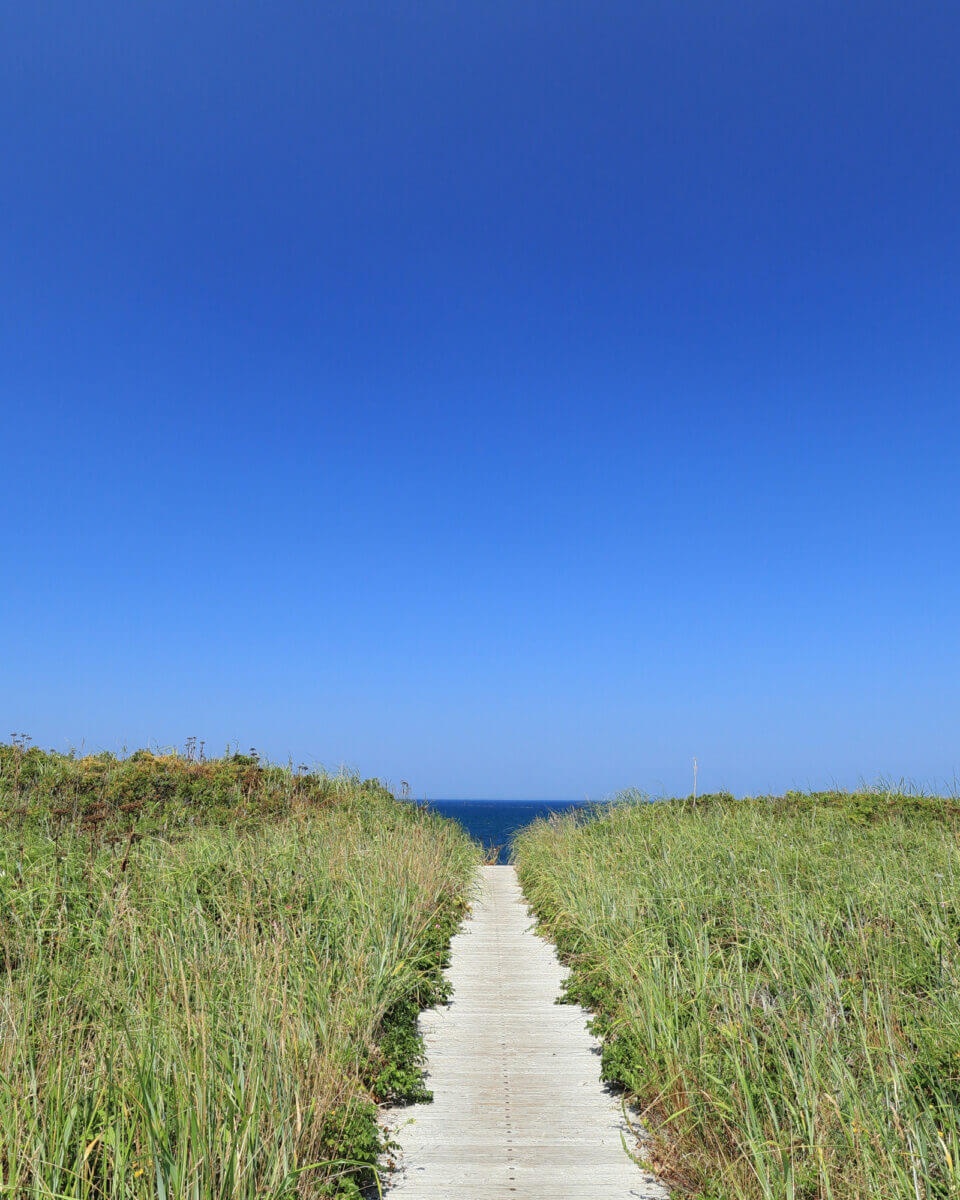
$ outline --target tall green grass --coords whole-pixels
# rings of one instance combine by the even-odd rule
[[[960,1196],[960,865],[956,802],[881,792],[740,801],[729,798],[642,804],[633,797],[588,821],[570,817],[539,823],[521,834],[514,848],[522,884],[543,925],[573,968],[568,993],[595,1010],[605,1075],[636,1095],[655,1134],[654,1162],[678,1187],[712,1198],[755,1200],[944,1200]]]
[[[375,1101],[423,1096],[415,1013],[441,993],[446,946],[463,910],[479,852],[457,826],[395,799],[372,781],[314,776],[248,762],[203,763],[173,756],[91,760],[27,757],[6,748],[0,762],[0,1063],[0,1196],[22,1200],[59,1197],[197,1200],[360,1195],[361,1186],[376,1186],[375,1163],[382,1147]]]

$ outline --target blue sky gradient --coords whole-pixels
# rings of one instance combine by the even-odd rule
[[[702,786],[752,791],[900,776],[944,786],[960,767],[960,488],[960,150],[960,11],[954,3],[606,3],[118,3],[7,5],[0,16],[0,212],[0,401],[3,411],[0,734],[24,730],[43,745],[115,748],[198,737],[333,766],[343,762],[431,796],[597,797],[621,786],[688,791],[696,755]]]

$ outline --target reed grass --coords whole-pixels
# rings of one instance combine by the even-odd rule
[[[654,1135],[650,1158],[678,1190],[719,1200],[946,1200],[960,1196],[960,861],[957,801],[880,791],[800,795],[744,801],[723,797],[645,804],[635,794],[588,820],[571,816],[540,822],[521,833],[513,848],[523,886],[545,928],[573,968],[568,997],[591,1006],[603,1045],[603,1072],[635,1096]]]
[[[359,1195],[377,1185],[375,1165],[383,1147],[375,1102],[424,1096],[415,1019],[418,1008],[440,996],[447,942],[462,913],[479,852],[456,825],[396,799],[373,781],[325,776],[230,759],[207,763],[183,755],[83,759],[41,754],[22,745],[0,752],[0,1125],[0,1197],[225,1200]]]

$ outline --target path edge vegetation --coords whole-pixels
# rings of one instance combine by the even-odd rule
[[[31,968],[39,981],[53,970],[51,954],[30,924],[72,907],[63,924],[64,939],[76,933],[78,922],[121,921],[127,893],[149,892],[148,872],[167,859],[204,845],[276,849],[288,835],[315,853],[327,828],[347,827],[351,844],[334,845],[343,879],[403,856],[431,858],[436,898],[421,898],[422,912],[406,941],[369,958],[385,977],[378,994],[391,994],[369,1037],[352,1050],[356,1083],[347,1090],[347,1102],[324,1113],[306,1160],[297,1159],[280,1182],[258,1183],[253,1175],[262,1163],[202,1161],[192,1166],[197,1198],[222,1197],[230,1169],[236,1172],[238,1196],[276,1197],[333,1196],[347,1198],[380,1192],[378,1162],[389,1145],[378,1107],[430,1100],[423,1073],[424,1049],[418,1026],[419,1011],[446,999],[450,941],[467,910],[480,851],[459,825],[393,796],[380,780],[266,762],[255,750],[210,759],[194,738],[183,751],[138,750],[129,755],[60,753],[35,748],[26,737],[16,734],[10,744],[0,744],[0,967],[0,1000],[13,998],[10,1023],[28,1012],[19,975]],[[50,1052],[39,1046],[18,1060],[10,1038],[2,1065],[13,1072],[0,1089],[0,1196],[52,1195],[49,1145],[56,1143],[64,1161],[58,1176],[61,1193],[79,1197],[173,1195],[171,1181],[160,1178],[159,1152],[123,1166],[94,1122],[85,1130],[44,1141],[33,1178],[17,1160],[27,1110],[16,1101],[17,1068],[29,1075]],[[371,846],[366,829],[374,830],[382,817],[394,846]],[[394,904],[412,904],[419,882],[415,877],[396,894]],[[84,1090],[70,1117],[93,1102]],[[214,924],[225,919],[211,897]],[[387,928],[405,928],[401,911]],[[265,878],[261,891],[268,894],[273,881]]]
[[[601,1042],[603,1080],[621,1089],[649,1129],[649,1164],[679,1196],[694,1195],[709,1200],[860,1200],[880,1194],[917,1200],[946,1200],[960,1196],[960,956],[960,829],[960,798],[880,785],[855,792],[791,793],[738,800],[727,793],[650,802],[639,791],[622,792],[612,804],[538,821],[520,832],[512,848],[520,882],[543,935],[553,941],[570,974],[560,1002],[579,1003],[594,1014],[591,1025]],[[666,820],[676,831],[684,820],[720,833],[716,851],[724,856],[723,821],[754,821],[759,843],[781,821],[814,832],[853,855],[872,838],[880,839],[874,876],[882,881],[885,860],[908,880],[911,861],[922,887],[901,890],[897,907],[874,903],[884,893],[851,895],[824,937],[824,971],[838,991],[832,1019],[856,1022],[858,997],[866,1007],[885,991],[894,1001],[875,1024],[876,1041],[847,1079],[847,1101],[862,1081],[864,1103],[846,1104],[837,1079],[816,1097],[831,1114],[831,1130],[821,1129],[811,1108],[807,1145],[783,1124],[780,1147],[772,1139],[748,1167],[746,1145],[752,1135],[738,1099],[731,1094],[730,1126],[686,1123],[685,1105],[697,1106],[695,1063],[682,1084],[653,1064],[659,1015],[648,988],[646,1013],[637,1004],[645,985],[638,982],[626,1008],[624,982],[632,971],[642,976],[629,922],[617,923],[630,900],[614,886],[598,901],[589,871],[613,872],[615,861],[636,853],[637,845],[618,844],[617,822]],[[708,1011],[695,989],[679,1000],[700,1023],[699,1045],[707,1053],[712,1038],[762,1063],[765,1042],[750,1033],[750,1009]],[[743,928],[717,928],[735,961],[731,976],[756,954],[762,978],[766,951],[749,928],[750,867],[730,858],[730,871],[744,870]],[[863,957],[847,978],[829,952],[843,950],[843,939],[863,940]],[[865,1118],[871,1090],[892,1098],[888,1122],[883,1111],[872,1129]],[[697,917],[688,912],[670,928],[675,937],[717,916],[707,905]],[[899,994],[917,999],[916,1011],[896,1010]],[[925,844],[943,853],[934,866],[922,856]],[[900,1062],[892,1044],[898,1040],[914,1054]],[[604,939],[604,929],[616,929],[623,939],[619,947]],[[665,960],[690,948],[666,946]],[[699,934],[705,946],[715,932],[705,927]],[[728,1136],[739,1122],[740,1145]],[[915,956],[895,962],[904,946]],[[723,971],[722,954],[709,960]],[[640,934],[636,945],[655,946]],[[678,900],[667,896],[660,911]],[[761,996],[765,1007],[780,1001]],[[897,979],[890,964],[904,971]]]

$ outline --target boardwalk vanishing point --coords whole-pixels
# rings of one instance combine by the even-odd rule
[[[597,1044],[586,1029],[587,1014],[577,1006],[555,1004],[565,975],[552,946],[536,934],[512,865],[482,867],[479,894],[470,916],[453,940],[449,977],[453,986],[452,1002],[421,1015],[427,1055],[427,1082],[434,1094],[434,1103],[389,1111],[388,1124],[400,1148],[398,1169],[387,1182],[386,1195],[397,1200],[667,1200],[668,1190],[629,1156],[638,1153],[637,1139],[624,1117],[619,1101],[601,1085]]]

